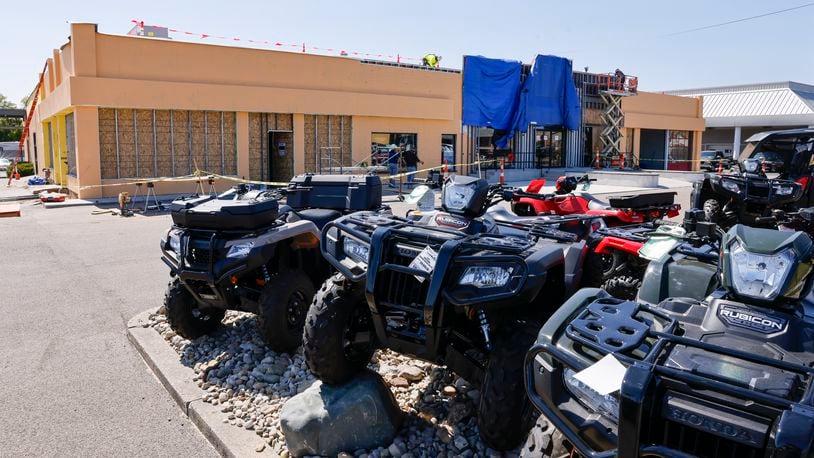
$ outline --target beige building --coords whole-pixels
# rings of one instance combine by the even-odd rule
[[[94,24],[70,24],[70,39],[48,58],[36,109],[32,116],[25,154],[38,169],[51,168],[54,180],[81,198],[112,197],[125,190],[135,192],[134,182],[156,181],[163,177],[182,177],[199,172],[262,181],[287,182],[292,175],[381,162],[394,145],[415,148],[427,167],[462,164],[482,157],[484,138],[461,126],[461,75],[459,71],[357,59],[174,41],[170,39],[100,34]],[[624,101],[628,150],[640,155],[643,167],[672,169],[669,158],[683,158],[682,164],[693,164],[700,150],[700,132],[704,129],[700,99],[641,93]],[[586,105],[582,132],[566,132],[557,126],[535,126],[517,140],[515,161],[509,168],[539,168],[547,156],[547,166],[578,166],[591,157],[601,125],[590,127],[592,110]],[[191,193],[196,183],[163,181],[155,183],[158,194]],[[233,183],[216,183],[220,191]]]
[[[354,59],[180,42],[165,39],[99,34],[94,24],[71,24],[70,40],[49,57],[38,107],[32,119],[27,155],[40,167],[52,168],[55,180],[80,197],[113,196],[129,187],[116,184],[189,174],[197,170],[256,180],[287,181],[293,174],[370,162],[375,141],[412,143],[428,166],[441,164],[442,137],[447,149],[460,150],[460,74],[456,72],[362,61]],[[162,182],[155,185],[158,193],[191,192],[195,184]]]

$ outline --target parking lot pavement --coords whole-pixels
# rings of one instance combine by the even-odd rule
[[[142,310],[160,305],[168,274],[158,255],[158,239],[170,222],[169,216],[121,218],[108,215],[91,216],[92,206],[51,210],[25,203],[22,217],[0,219],[0,231],[4,236],[3,252],[0,256],[0,279],[3,285],[0,302],[0,405],[4,406],[0,421],[0,456],[217,456],[216,452],[183,414],[151,373],[126,338],[126,320]]]

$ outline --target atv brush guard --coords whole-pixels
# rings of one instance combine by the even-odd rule
[[[600,355],[612,354],[627,368],[620,392],[608,400],[611,406],[616,398],[616,423],[596,413],[584,415],[592,410],[568,385],[565,374],[582,371],[588,365],[558,346],[547,342],[535,344],[527,354],[525,375],[528,392],[533,403],[563,434],[579,454],[593,458],[653,456],[730,456],[734,457],[781,456],[810,456],[814,427],[814,369],[808,366],[683,337],[681,328],[674,319],[651,306],[606,297],[597,299],[581,310],[564,330],[577,348]],[[535,382],[544,385],[543,389],[535,389]],[[535,370],[543,376],[535,381]],[[550,393],[550,397],[542,397],[539,392]]]

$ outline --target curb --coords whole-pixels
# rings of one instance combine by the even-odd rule
[[[33,195],[24,195],[6,196],[0,197],[0,202],[13,202],[31,200],[37,200],[39,196],[31,194]]]
[[[252,431],[243,429],[223,422],[226,416],[220,412],[219,407],[202,401],[203,390],[193,381],[194,369],[181,365],[178,353],[154,330],[147,326],[148,318],[157,309],[148,309],[129,320],[127,324],[127,337],[142,357],[145,363],[179,406],[183,412],[223,457],[276,457],[267,444],[263,452],[256,452],[255,447],[261,442],[266,443],[263,439]]]

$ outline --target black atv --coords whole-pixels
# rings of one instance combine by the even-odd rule
[[[671,269],[672,291],[654,294],[666,298],[657,304],[616,299],[598,289],[583,289],[574,295],[547,321],[526,358],[526,387],[534,404],[564,436],[554,441],[552,452],[590,457],[687,456],[716,457],[814,457],[814,303],[811,296],[813,243],[808,234],[735,225],[715,242],[708,224],[709,244],[697,243],[699,262],[669,263],[662,267]],[[648,271],[645,284],[652,277],[654,288],[667,285],[665,273]],[[704,298],[697,297],[706,285],[714,289]],[[722,256],[712,253],[718,246]]]
[[[691,199],[694,208],[702,208],[708,221],[718,223],[721,227],[728,228],[736,224],[745,224],[758,227],[758,218],[770,216],[773,209],[787,209],[803,196],[803,187],[794,181],[777,178],[771,180],[763,171],[758,161],[749,159],[740,166],[740,172],[719,175],[707,173],[703,180],[695,183]]]
[[[162,259],[170,269],[171,279],[164,300],[168,321],[174,331],[186,338],[193,339],[212,332],[218,327],[227,310],[238,310],[259,314],[264,335],[275,351],[292,351],[300,345],[304,320],[317,286],[330,276],[331,269],[319,251],[320,231],[328,222],[350,212],[362,209],[377,209],[381,207],[381,183],[377,176],[308,175],[294,177],[287,188],[272,190],[251,190],[245,185],[239,185],[218,196],[194,196],[173,201],[171,209],[173,224],[161,242]],[[286,205],[279,204],[284,197]]]
[[[421,214],[414,220],[371,212],[354,213],[328,224],[322,234],[321,248],[325,257],[340,273],[322,284],[307,315],[304,333],[304,353],[310,370],[325,383],[342,384],[366,367],[376,347],[384,347],[448,367],[480,388],[478,423],[482,437],[493,449],[509,449],[517,446],[529,430],[535,414],[523,392],[523,358],[542,322],[581,284],[599,284],[602,265],[583,265],[587,250],[584,238],[589,233],[592,219],[581,216],[517,217],[496,203],[521,197],[523,193],[488,185],[483,179],[455,176],[444,185],[442,211]]]
[[[735,171],[722,174],[707,173],[701,181],[695,183],[692,198],[693,207],[704,210],[709,221],[715,222],[725,229],[735,224],[760,225],[756,219],[769,216],[774,208],[792,211],[814,205],[814,177],[811,162],[814,145],[814,129],[795,129],[784,131],[761,132],[750,137],[735,166]],[[770,179],[766,172],[782,172]],[[769,157],[778,159],[770,162]]]

